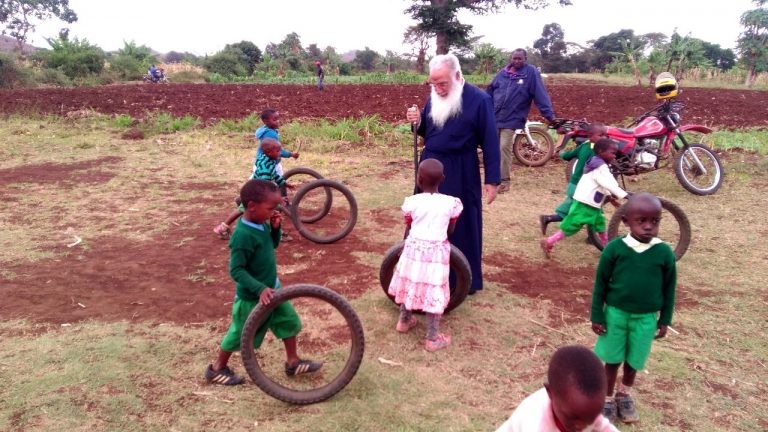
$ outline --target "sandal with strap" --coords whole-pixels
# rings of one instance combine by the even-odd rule
[[[212,370],[212,365],[208,365],[204,374],[206,381],[213,384],[228,385],[238,385],[244,383],[244,379],[236,374],[228,367],[224,367],[217,371]]]
[[[309,360],[300,359],[298,363],[293,366],[289,366],[286,362],[285,368],[285,372],[287,376],[295,376],[307,373],[317,372],[324,364],[321,362],[317,362]]]
[[[400,332],[401,333],[406,333],[410,330],[417,325],[418,321],[416,318],[412,316],[410,320],[411,321],[405,322],[398,320],[396,327],[396,331]]]
[[[430,352],[432,352],[448,347],[451,343],[451,336],[440,333],[435,340],[425,340],[425,349]]]
[[[213,230],[214,233],[218,235],[220,239],[225,239],[229,238],[230,234],[230,228],[225,222],[221,222],[220,224],[216,226]]]

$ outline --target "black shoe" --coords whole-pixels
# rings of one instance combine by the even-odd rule
[[[546,236],[546,232],[548,224],[550,221],[550,219],[548,215],[540,215],[539,217],[540,227],[542,235]]]
[[[300,359],[300,361],[294,366],[288,366],[288,364],[285,365],[285,372],[287,376],[295,376],[307,373],[315,372],[323,366],[323,362],[318,362],[307,360]]]
[[[238,385],[244,383],[244,379],[233,372],[230,368],[226,367],[223,368],[218,371],[214,371],[211,364],[206,369],[204,376],[206,380],[210,383],[224,385]]]

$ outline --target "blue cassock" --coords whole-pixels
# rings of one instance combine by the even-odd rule
[[[482,188],[477,149],[482,148],[486,184],[500,184],[500,148],[492,101],[488,95],[473,85],[465,83],[463,87],[462,102],[462,111],[458,116],[450,118],[441,130],[436,127],[429,116],[431,103],[427,102],[421,115],[422,120],[417,133],[425,138],[425,147],[422,153],[422,159],[433,158],[442,162],[444,166],[445,181],[439,186],[439,192],[459,198],[462,202],[464,209],[456,224],[455,231],[449,238],[450,242],[462,251],[468,260],[472,271],[472,280],[471,293],[483,288],[481,268],[482,246]]]

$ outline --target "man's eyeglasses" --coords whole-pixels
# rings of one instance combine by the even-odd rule
[[[450,81],[442,81],[440,82],[429,82],[429,86],[430,85],[433,87],[444,89],[449,87],[450,83]]]

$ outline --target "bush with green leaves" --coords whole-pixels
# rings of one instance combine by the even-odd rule
[[[69,39],[63,35],[56,39],[46,39],[51,47],[51,50],[43,52],[37,57],[45,67],[53,69],[60,69],[68,78],[84,77],[90,75],[99,74],[104,68],[106,56],[102,49],[89,43],[86,39],[79,40],[78,38]]]
[[[20,66],[12,54],[0,54],[0,88],[11,88],[19,86],[23,86],[30,82],[30,75],[28,70]]]
[[[150,65],[157,63],[157,58],[146,45],[137,46],[133,41],[130,42],[124,42],[124,47],[118,51],[110,60],[110,69],[115,72],[122,79],[126,79],[131,80],[140,79],[148,69]]]
[[[204,66],[207,71],[225,76],[248,76],[247,67],[248,60],[244,53],[238,49],[227,49],[217,53],[213,56],[209,57]]]

